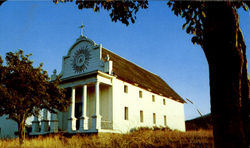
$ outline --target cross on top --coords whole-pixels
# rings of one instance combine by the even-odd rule
[[[86,26],[82,24],[79,28],[81,28],[81,37],[83,37],[83,28]]]

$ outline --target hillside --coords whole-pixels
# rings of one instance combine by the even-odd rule
[[[197,130],[201,129],[208,130],[213,128],[212,123],[212,119],[211,114],[206,114],[208,115],[204,115],[204,116],[189,120],[188,119],[185,123],[186,125],[186,129],[187,131],[192,130]]]

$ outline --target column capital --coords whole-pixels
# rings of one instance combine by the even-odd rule
[[[81,86],[82,86],[86,85],[87,87],[88,83],[82,83]]]
[[[75,117],[71,117],[67,120],[77,120],[77,118]]]
[[[88,120],[90,118],[87,116],[81,116],[80,119]]]

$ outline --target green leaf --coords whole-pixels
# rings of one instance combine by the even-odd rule
[[[28,55],[23,55],[23,51],[21,50],[14,53],[10,52],[6,53],[6,66],[0,65],[0,111],[0,115],[4,114],[9,115],[10,118],[19,123],[21,123],[21,120],[25,120],[32,115],[36,114],[43,108],[47,108],[51,110],[55,110],[55,109],[60,111],[66,107],[70,105],[70,98],[66,98],[62,88],[58,88],[59,81],[50,82],[46,71],[42,69],[42,66],[37,67],[33,67]]]

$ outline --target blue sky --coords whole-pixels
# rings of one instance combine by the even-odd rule
[[[175,16],[163,1],[150,2],[149,9],[138,11],[136,23],[127,26],[118,22],[117,23],[111,22],[108,11],[102,9],[100,13],[94,13],[92,9],[79,10],[74,3],[55,4],[50,1],[7,1],[0,6],[0,54],[3,58],[8,51],[14,52],[20,49],[24,50],[25,54],[33,53],[31,58],[34,62],[35,67],[41,62],[45,65],[43,67],[50,75],[55,68],[59,73],[61,70],[62,58],[67,52],[71,46],[80,35],[80,29],[78,28],[82,22],[87,26],[84,31],[84,35],[93,40],[98,44],[102,44],[106,48],[144,68],[158,75],[162,78],[183,98],[188,98],[193,101],[196,105],[185,104],[185,118],[190,119],[199,116],[195,108],[199,108],[202,113],[206,114],[210,112],[210,103],[208,65],[201,47],[191,43],[191,36],[181,29],[185,19]],[[250,13],[239,10],[241,30],[242,29],[247,47],[247,56],[249,62],[250,32]]]

